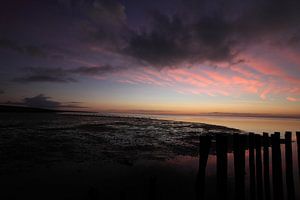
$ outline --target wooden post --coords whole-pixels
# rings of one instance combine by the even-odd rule
[[[283,190],[282,169],[282,164],[280,146],[280,134],[279,132],[275,132],[271,137],[272,149],[272,161],[273,187],[273,196],[274,200],[282,200],[284,199]]]
[[[249,133],[249,163],[250,181],[250,200],[255,200],[256,198],[255,174],[255,165],[254,150],[254,146],[255,142],[254,133]]]
[[[292,143],[291,145],[292,139],[292,133],[290,132],[286,132],[285,135],[285,147],[286,165],[286,176],[287,194],[287,200],[294,200],[295,198],[295,189],[293,175],[293,167],[292,148]]]
[[[247,143],[247,139],[248,139],[247,135],[240,135],[241,139],[240,140],[241,158],[241,176],[242,182],[241,180],[242,188],[242,197],[240,198],[245,199],[245,177],[246,173],[245,166],[245,152]]]
[[[205,183],[206,167],[208,159],[208,157],[211,145],[211,140],[210,136],[200,136],[199,139],[199,166],[197,178],[196,183],[196,196],[198,200],[203,200],[205,196],[205,189],[206,191]]]
[[[234,134],[233,137],[233,148],[234,160],[234,164],[235,182],[235,199],[238,200],[241,195],[240,194],[240,183],[239,185],[240,179],[240,174],[239,170],[240,168],[239,157],[240,159],[239,153],[240,155],[239,146],[239,136],[238,134]]]
[[[155,176],[151,176],[149,180],[149,188],[148,199],[151,200],[155,200],[156,198],[156,192],[157,182],[157,178]]]
[[[256,133],[255,137],[255,141],[256,155],[256,169],[257,187],[257,200],[263,200],[263,186],[262,181],[263,183],[262,176],[262,167],[261,150],[261,135],[257,135]]]
[[[299,175],[298,173],[299,177],[300,180],[300,131],[298,131],[296,132],[297,144],[298,158],[298,171]]]
[[[270,180],[269,163],[269,151],[270,139],[268,133],[263,133],[263,160],[264,178],[264,186],[265,196],[265,200],[271,200]]]
[[[244,135],[234,134],[233,137],[233,141],[234,161],[235,181],[235,199],[238,200],[244,200],[245,198],[245,153],[246,137],[243,137],[247,135]]]
[[[228,137],[223,135],[217,135],[216,138],[216,144],[217,164],[217,199],[222,200],[227,200],[227,159],[228,141]]]

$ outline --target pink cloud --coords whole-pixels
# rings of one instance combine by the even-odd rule
[[[234,65],[236,66],[232,66],[231,69],[233,71],[239,73],[239,74],[245,76],[243,77],[247,77],[257,79],[259,78],[259,75],[252,72],[248,70],[246,66],[240,66]]]
[[[260,93],[260,98],[264,100],[268,99],[267,98],[267,95],[271,92],[271,88],[268,88],[264,90]]]
[[[216,68],[205,66],[178,69],[169,68],[163,69],[159,71],[153,68],[141,68],[117,74],[122,83],[135,84],[148,84],[171,89],[181,94],[203,95],[214,96],[225,96],[240,97],[243,95],[254,95],[261,99],[266,100],[271,96],[275,97],[275,95],[283,96],[285,98],[292,95],[296,95],[300,94],[300,80],[295,77],[290,76],[286,71],[270,61],[265,61],[262,59],[258,59],[249,63],[254,65],[245,65],[245,63],[241,63],[230,67]]]
[[[213,82],[213,81],[200,74],[199,72],[195,73],[196,72],[189,71],[186,69],[176,69],[172,70],[169,70],[167,73],[173,77],[173,78],[178,79],[178,77],[185,77],[190,79],[188,80],[194,80],[198,82],[198,83],[202,83],[204,85],[212,84]]]
[[[219,72],[208,71],[204,71],[209,77],[215,81],[216,81],[223,84],[230,84],[230,78],[229,80],[227,76],[226,78],[226,75],[218,73]]]
[[[284,71],[273,63],[269,61],[261,59],[255,58],[257,59],[251,59],[251,61],[249,63],[249,67],[250,67],[259,72],[265,75],[279,76],[280,77],[286,74],[285,71]]]
[[[291,102],[300,102],[300,98],[288,97],[286,99]]]

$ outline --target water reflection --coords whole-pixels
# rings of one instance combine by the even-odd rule
[[[161,115],[159,116],[154,116],[155,118],[172,120],[190,122],[204,123],[211,124],[220,125],[228,127],[232,127],[249,132],[254,132],[258,133],[267,132],[271,133],[277,131],[284,133],[289,127],[289,131],[295,132],[300,130],[300,119],[294,118],[283,118],[261,117],[245,117],[223,116],[200,116],[178,115]],[[284,136],[284,134],[281,135]]]

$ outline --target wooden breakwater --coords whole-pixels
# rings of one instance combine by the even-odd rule
[[[300,179],[300,132],[296,132],[297,152],[292,152],[292,132],[286,131],[283,138],[280,138],[280,133],[276,132],[270,135],[267,132],[262,135],[252,133],[246,134],[222,135],[216,135],[216,137],[206,136],[200,136],[199,141],[199,168],[196,187],[197,194],[196,197],[198,200],[207,199],[205,194],[206,190],[205,180],[206,168],[210,151],[214,148],[216,156],[216,168],[217,170],[215,199],[222,200],[232,199],[239,200],[243,200],[247,199],[252,200],[296,200],[295,193],[295,176]],[[229,198],[228,183],[228,152],[233,152],[234,172],[234,193],[233,198]],[[298,166],[299,174],[296,175],[293,168],[293,153],[298,153]],[[246,173],[249,175],[249,184],[246,184]],[[246,150],[247,152],[248,159],[246,159]],[[281,150],[285,151],[283,156]],[[246,168],[250,170],[246,172]]]

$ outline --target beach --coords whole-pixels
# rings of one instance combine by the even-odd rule
[[[182,120],[173,121],[155,117],[122,116],[93,114],[20,113],[15,114],[4,113],[2,117],[0,129],[1,133],[0,147],[1,157],[0,165],[1,199],[21,199],[25,198],[36,199],[147,199],[154,195],[156,199],[179,199],[186,198],[195,199],[195,186],[198,168],[199,135],[206,135],[214,136],[219,134],[230,135],[237,133],[247,134],[246,132],[237,129],[203,123],[189,122]],[[216,174],[216,157],[213,148],[209,155],[206,173],[207,179],[207,196],[213,198],[215,194]],[[234,187],[233,154],[229,150],[228,155],[228,185],[229,195],[232,196]],[[296,156],[294,152],[294,175],[298,174]],[[246,171],[246,185],[249,180],[249,175]],[[293,149],[296,153],[296,146],[293,142]],[[248,154],[246,150],[246,162],[248,162]],[[300,184],[295,177],[296,185]]]

